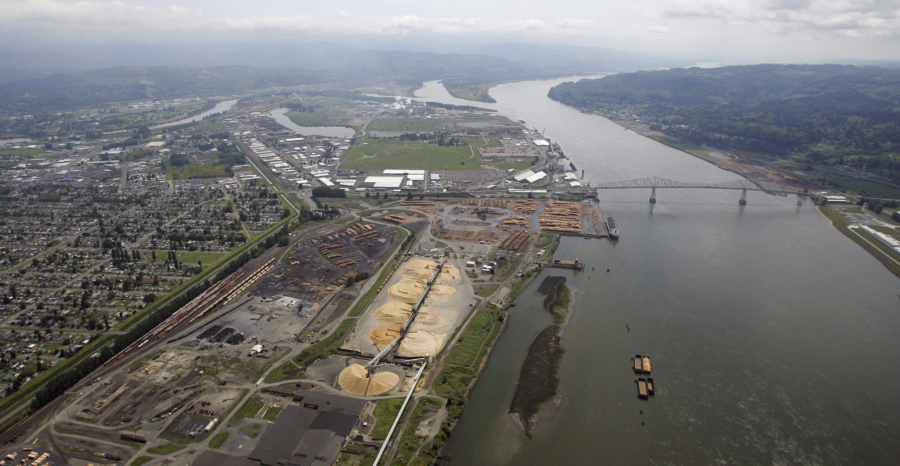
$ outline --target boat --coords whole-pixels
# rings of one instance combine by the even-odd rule
[[[646,380],[647,380],[647,389],[650,396],[654,395],[655,393],[654,383],[653,378],[648,377]]]
[[[637,373],[642,373],[643,369],[642,364],[642,358],[640,354],[636,354],[634,360],[634,372]]]
[[[619,239],[619,232],[616,223],[612,217],[607,217],[606,223],[609,233],[609,239]]]
[[[640,378],[637,380],[638,384],[638,399],[648,399],[648,393],[647,382],[645,378]]]
[[[642,370],[643,368],[643,373],[647,374],[651,374],[651,365],[650,358],[644,355],[643,360],[643,365]]]

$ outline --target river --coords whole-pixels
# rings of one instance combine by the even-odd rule
[[[604,190],[598,195],[605,214],[616,218],[622,238],[617,242],[564,237],[555,257],[587,262],[583,273],[548,268],[518,299],[507,330],[499,340],[445,451],[453,465],[631,464],[896,464],[900,458],[900,401],[896,396],[900,373],[892,364],[900,358],[900,281],[860,247],[840,233],[809,202],[797,207],[797,198],[748,192],[748,206],[738,207],[738,191],[664,189],[657,192],[658,204],[649,205],[647,190]],[[590,181],[603,182],[658,176],[685,182],[717,182],[738,179],[737,175],[636,134],[602,118],[581,113],[545,97],[550,86],[570,79],[506,84],[489,91],[498,103],[482,105],[541,130],[561,147]],[[545,275],[566,275],[578,295],[563,334],[564,355],[561,365],[559,398],[543,408],[540,423],[529,440],[507,413],[529,343],[550,321],[535,290]],[[657,394],[648,401],[637,400],[630,358],[636,353],[651,355]],[[472,104],[452,97],[435,81],[419,90],[416,96],[443,103]]]
[[[354,128],[339,126],[330,126],[308,127],[298,125],[292,121],[286,114],[289,110],[285,108],[277,108],[269,112],[268,116],[272,117],[275,121],[298,134],[306,136],[310,135],[330,137],[344,138],[348,139],[353,137],[356,132]]]
[[[172,122],[157,125],[150,127],[153,129],[185,124],[197,121],[200,121],[207,116],[218,113],[228,111],[239,101],[236,99],[224,101],[219,102],[211,109],[190,117]]]

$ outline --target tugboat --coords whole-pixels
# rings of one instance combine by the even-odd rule
[[[619,239],[619,232],[616,223],[612,217],[607,217],[606,223],[608,228],[609,234],[609,239]]]

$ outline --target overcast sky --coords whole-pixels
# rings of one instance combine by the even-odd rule
[[[446,51],[449,43],[467,45],[508,42],[557,43],[607,47],[656,55],[673,55],[736,61],[811,61],[833,59],[900,59],[900,0],[543,0],[455,0],[451,1],[405,0],[382,1],[276,0],[248,1],[220,0],[124,0],[118,1],[0,0],[0,48],[18,48],[75,42],[162,41],[185,40],[215,42],[230,40],[271,41],[294,40],[327,40],[348,43],[410,44],[422,50],[424,43]]]

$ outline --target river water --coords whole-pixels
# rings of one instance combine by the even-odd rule
[[[896,397],[900,373],[893,364],[900,358],[900,281],[860,247],[838,232],[809,202],[797,207],[797,199],[750,192],[746,207],[738,207],[738,191],[674,189],[657,191],[658,203],[650,206],[646,190],[604,190],[598,195],[605,214],[615,217],[622,237],[617,241],[564,238],[555,257],[587,262],[585,272],[548,269],[523,292],[450,440],[451,465],[645,464],[897,464],[900,459],[900,400]],[[589,181],[602,182],[657,176],[685,182],[733,180],[739,176],[633,133],[597,116],[586,115],[546,98],[548,89],[562,80],[513,83],[490,90],[498,104],[484,104],[515,120],[523,120],[558,143]],[[559,396],[542,410],[541,421],[529,440],[507,412],[530,341],[550,322],[535,289],[546,275],[566,275],[578,298],[562,337],[565,351],[559,374]],[[652,356],[657,395],[648,401],[638,400],[630,359],[636,353]],[[433,81],[417,92],[418,97],[446,103],[472,104],[452,97]]]
[[[153,129],[185,124],[197,121],[201,121],[206,116],[226,111],[232,108],[238,101],[238,99],[219,102],[211,109],[191,117],[163,124],[152,126]]]
[[[286,114],[289,110],[286,108],[277,108],[269,112],[268,116],[272,117],[276,122],[300,135],[310,135],[330,137],[336,137],[349,139],[355,135],[355,129],[349,127],[335,126],[307,127],[298,125],[292,121]]]

